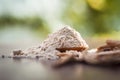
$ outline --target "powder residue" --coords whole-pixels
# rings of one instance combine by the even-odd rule
[[[17,52],[19,51],[14,51],[13,54],[14,52],[14,57],[18,56],[22,57],[20,56],[25,57],[38,57],[42,59],[58,59],[58,55],[57,57],[56,54],[59,53],[61,52],[55,49],[58,48],[66,48],[77,47],[81,47],[88,48],[88,46],[81,36],[79,32],[75,31],[75,30],[68,26],[65,26],[65,27],[61,29],[56,32],[49,35],[48,38],[41,43],[40,46],[35,47],[31,48],[21,51]],[[16,54],[17,53],[19,54]]]

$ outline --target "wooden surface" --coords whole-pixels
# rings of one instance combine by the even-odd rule
[[[0,80],[120,80],[120,65],[102,66],[95,66],[83,63],[73,62],[69,63],[58,68],[55,68],[51,67],[51,62],[49,61],[42,61],[35,59],[20,59],[4,58],[0,58]],[[11,51],[16,48],[20,48],[21,46],[18,47],[9,45],[0,45],[0,55],[5,54],[10,54],[10,50]],[[102,41],[98,40],[100,41],[90,40],[88,42],[91,48],[93,48],[103,44],[104,41],[100,42]],[[97,46],[96,44],[97,42]]]
[[[55,68],[51,67],[51,65],[50,61],[40,61],[36,59],[15,59],[9,58],[11,59],[5,58],[0,58],[0,80],[120,80],[120,65],[103,66],[95,66],[83,63],[76,62],[72,62],[57,68]]]

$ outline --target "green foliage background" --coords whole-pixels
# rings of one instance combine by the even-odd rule
[[[95,0],[74,0],[76,1],[72,0],[65,0],[67,4],[64,10],[62,18],[66,23],[71,25],[75,27],[75,28],[81,32],[83,32],[83,31],[87,33],[87,34],[91,33],[89,34],[103,34],[110,33],[112,31],[118,31],[120,28],[120,10],[119,6],[120,4],[120,0],[97,0],[96,2],[98,2],[95,4],[95,2],[94,4]],[[100,1],[102,1],[105,3],[100,3]],[[101,5],[97,6],[97,4],[97,3],[98,3],[99,4]],[[94,7],[91,7],[91,5],[94,5]],[[102,5],[104,4],[104,8]]]
[[[103,34],[110,33],[112,31],[119,31],[120,27],[120,10],[119,6],[120,4],[120,0],[87,0],[62,0],[62,1],[64,4],[64,8],[62,9],[61,20],[58,20],[64,23],[72,26],[82,33],[84,33],[86,35]],[[46,35],[51,31],[50,26],[48,21],[43,18],[39,16],[34,15],[32,16],[27,16],[20,18],[22,17],[17,17],[8,13],[6,13],[0,16],[0,29],[4,28],[7,24],[7,26],[17,25],[21,25],[21,27],[26,27],[30,29],[34,32],[38,34]],[[102,3],[100,2],[102,1]]]

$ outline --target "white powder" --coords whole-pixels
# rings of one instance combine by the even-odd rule
[[[54,33],[48,36],[48,38],[42,42],[40,46],[32,48],[26,49],[28,50],[21,51],[21,54],[22,52],[24,57],[24,55],[27,56],[31,57],[39,56],[40,58],[49,59],[56,59],[59,57],[55,55],[58,53],[61,53],[57,50],[55,49],[58,48],[66,48],[79,47],[88,48],[88,46],[85,41],[84,41],[79,33],[70,27],[69,26],[65,26],[65,27]]]

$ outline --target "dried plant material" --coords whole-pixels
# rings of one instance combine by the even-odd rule
[[[73,54],[65,53],[60,53],[56,55],[60,57],[60,58],[54,65],[55,67],[60,66],[68,62],[73,58]]]
[[[14,56],[18,55],[22,55],[22,51],[20,50],[15,50],[17,51],[13,51],[13,54]]]
[[[107,45],[101,46],[98,48],[98,52],[106,51],[110,51],[119,50],[120,48],[120,41],[116,40],[108,40],[107,39],[106,44]]]
[[[114,46],[120,46],[120,40],[108,40],[106,41],[107,45]]]
[[[65,51],[67,52],[57,54],[57,56],[61,57],[60,58],[55,64],[54,66],[57,67],[67,63],[67,62],[74,61],[82,61],[83,59],[83,54],[80,52],[72,50],[68,51]]]
[[[55,66],[60,66],[70,61],[84,61],[91,64],[107,64],[120,63],[120,41],[116,40],[108,40],[106,41],[106,45],[101,46],[95,49],[88,50],[86,53],[83,53],[84,50],[88,48],[88,47],[87,43],[83,39],[78,32],[71,28],[67,26],[65,26],[65,27],[58,31],[48,36],[48,38],[42,42],[40,46],[36,47],[33,47],[22,51],[22,50],[13,51],[13,56],[16,57],[29,57],[42,59],[46,60],[46,59],[50,60],[53,59],[57,60]]]
[[[70,27],[68,26],[63,26],[65,27],[52,34],[48,36],[48,38],[42,42],[40,46],[27,49],[28,50],[18,51],[14,51],[13,53],[18,55],[15,56],[21,56],[32,57],[36,57],[42,59],[56,59],[60,58],[55,54],[57,54],[61,52],[66,52],[68,50],[74,50],[81,51],[81,52],[86,49],[88,48],[88,47],[87,43],[83,39],[79,33]],[[22,52],[22,56],[21,54]]]
[[[84,60],[89,63],[96,64],[107,64],[120,63],[120,41],[112,40],[107,40],[106,43],[106,45],[102,46],[97,49],[93,49],[88,51],[88,53],[84,54]]]
[[[83,53],[84,50],[88,48],[88,47],[87,43],[83,39],[79,33],[70,27],[69,26],[65,26],[65,27],[52,34],[48,36],[48,38],[41,43],[40,46],[29,48],[25,50],[21,50],[13,51],[13,57],[26,57],[42,59],[47,60],[57,60],[55,66],[59,66],[64,64],[70,61],[86,61],[87,63],[94,64],[105,64],[120,63],[120,41],[114,40],[108,40],[106,41],[106,45],[101,46],[96,49],[94,49],[90,50],[85,53]]]
[[[70,48],[55,48],[61,52],[65,52],[67,50],[72,50],[81,51],[81,52],[87,48],[84,47],[74,47]]]
[[[77,61],[84,61],[90,64],[102,64],[100,65],[113,64],[120,63],[120,41],[114,40],[107,40],[106,43],[107,44],[99,47],[100,48],[88,50],[86,53],[77,52],[77,50],[75,51],[71,51],[73,52],[69,51],[67,52],[62,54],[61,52],[58,56],[60,57],[60,60],[57,62],[60,63],[56,65],[61,65],[66,63],[72,60]]]

